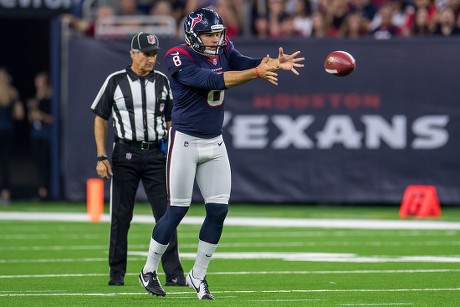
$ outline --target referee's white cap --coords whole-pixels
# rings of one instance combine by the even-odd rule
[[[148,52],[154,50],[158,50],[160,49],[159,45],[159,41],[157,36],[153,34],[148,33],[140,32],[133,37],[131,43],[131,49],[140,50],[138,51],[144,52]]]

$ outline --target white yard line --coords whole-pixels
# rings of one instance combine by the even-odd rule
[[[254,260],[263,259],[274,259],[286,261],[324,262],[347,263],[439,263],[460,263],[460,255],[450,255],[446,256],[440,255],[435,256],[431,255],[413,256],[396,256],[382,255],[362,256],[351,253],[307,253],[285,252],[236,252],[232,253],[218,252],[212,256],[216,259],[230,259],[235,260],[250,259]],[[0,264],[19,263],[66,263],[89,262],[106,262],[107,258],[61,258],[53,259],[46,258],[42,259],[0,259]],[[130,260],[144,260],[147,256],[147,251],[129,251]],[[181,259],[195,260],[196,253],[180,253]]]
[[[379,241],[371,242],[341,241],[342,242],[335,241],[331,242],[261,242],[257,243],[255,242],[245,243],[241,242],[235,243],[219,243],[219,249],[226,248],[235,248],[258,247],[264,248],[277,247],[355,247],[353,246],[362,247],[366,246],[377,247],[394,247],[403,246],[422,247],[445,246],[460,246],[460,241],[442,241],[406,242],[383,242]],[[92,251],[107,250],[107,245],[89,245],[61,246],[57,245],[53,246],[35,246],[0,246],[0,252],[3,251],[68,251],[72,250],[77,251]],[[130,244],[130,250],[143,249],[148,248],[148,244]],[[181,244],[181,249],[187,249],[185,248],[196,249],[196,243],[187,243]],[[0,240],[19,240],[14,236],[0,235]],[[32,237],[30,236],[24,239],[30,240]],[[250,238],[250,235],[245,235],[246,238]],[[185,237],[181,233],[181,238]]]
[[[213,291],[213,294],[240,294],[263,293],[338,293],[381,292],[443,292],[460,291],[460,288],[403,288],[401,289],[348,289],[344,290],[336,289],[314,289],[308,290],[304,289],[284,290],[239,290],[217,291]],[[35,293],[20,293],[12,291],[0,291],[0,297],[6,297],[4,296],[12,297],[17,296],[21,297],[30,296],[127,296],[140,295],[145,296],[150,294],[145,292],[139,292],[125,293],[121,292],[105,293],[49,293],[48,290],[45,292],[36,291]],[[197,294],[189,292],[168,292],[168,296],[177,295],[192,295],[195,299]]]
[[[250,271],[228,272],[212,272],[212,275],[319,275],[362,274],[416,274],[431,273],[456,273],[460,272],[460,269],[421,269],[417,270],[346,270],[324,271]],[[0,279],[32,278],[58,278],[81,277],[104,277],[108,275],[105,273],[94,273],[92,274],[35,274],[13,275],[0,275]],[[126,276],[137,276],[139,273],[126,273]],[[165,274],[159,271],[158,275],[163,275]]]
[[[451,230],[460,230],[460,222],[453,222],[426,220],[380,220],[358,219],[304,219],[282,218],[235,217],[228,216],[225,221],[225,225],[238,226],[277,227],[297,227],[320,228],[376,229],[410,229]],[[81,222],[89,221],[88,215],[83,213],[23,212],[0,212],[0,220],[18,220],[41,221],[58,221]],[[153,217],[149,215],[134,215],[132,223],[142,223],[153,224]],[[204,217],[186,217],[180,223],[192,225],[201,225],[203,221]],[[108,222],[110,219],[109,215],[105,214],[101,218],[101,222]]]

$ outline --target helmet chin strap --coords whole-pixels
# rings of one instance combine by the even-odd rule
[[[215,48],[217,49],[213,50],[208,50],[206,46],[205,47],[205,48],[203,52],[204,55],[213,58],[211,57],[215,57],[219,52],[219,48],[221,47],[216,46]]]
[[[218,53],[216,52],[212,52],[211,54],[211,51],[205,50],[203,53],[203,55],[208,56],[206,57],[212,58],[218,55]]]

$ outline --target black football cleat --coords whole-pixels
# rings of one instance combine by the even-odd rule
[[[139,274],[139,280],[141,284],[147,291],[153,295],[162,296],[164,297],[166,294],[160,283],[156,272],[151,272],[143,273],[142,269]]]

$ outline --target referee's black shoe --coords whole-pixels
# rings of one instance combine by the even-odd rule
[[[165,286],[186,286],[185,278],[183,273],[181,274],[179,274],[173,277],[168,277],[167,275]]]
[[[124,284],[124,280],[123,276],[112,276],[109,281],[108,284],[110,286],[123,286]]]
[[[164,297],[166,294],[159,281],[156,271],[152,272],[143,273],[143,272],[142,268],[139,274],[139,280],[141,284],[147,291],[153,295],[162,296]]]

